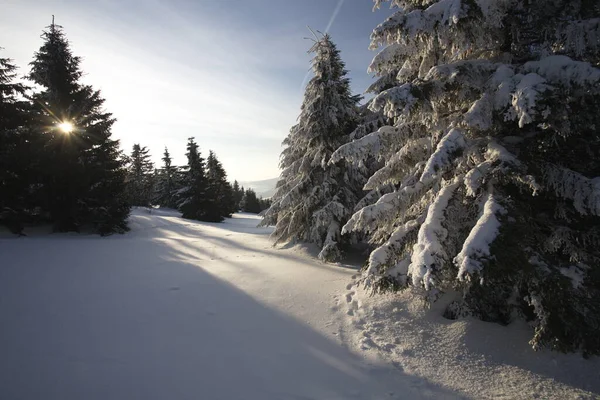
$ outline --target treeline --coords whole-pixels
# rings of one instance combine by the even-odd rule
[[[545,0],[529,1],[391,0],[395,13],[372,31],[370,48],[379,50],[368,69],[377,78],[368,90],[374,97],[362,108],[352,93],[339,52],[328,35],[314,38],[312,67],[314,76],[307,86],[298,121],[286,138],[280,164],[282,171],[272,206],[265,214],[264,224],[275,225],[275,241],[309,241],[321,246],[321,259],[337,259],[357,242],[368,242],[373,248],[364,268],[363,283],[374,292],[412,289],[430,303],[444,296],[448,304],[443,315],[453,319],[471,315],[483,320],[507,324],[518,318],[528,320],[533,328],[532,347],[600,354],[600,182],[600,112],[600,4],[596,1]],[[387,0],[375,0],[377,8]]]
[[[171,155],[166,147],[163,154],[162,165],[156,169],[146,146],[135,144],[130,155],[126,157],[126,197],[129,204],[144,207],[157,206],[178,209],[183,213],[183,217],[211,222],[219,222],[233,213],[239,211],[258,213],[269,207],[270,201],[258,197],[252,189],[243,189],[236,180],[232,185],[228,182],[225,170],[213,151],[209,151],[208,157],[204,159],[194,138],[188,138],[186,155],[188,162],[183,166],[173,166]]]
[[[73,55],[61,27],[53,23],[42,34],[43,44],[35,54],[25,84],[17,81],[17,69],[9,58],[0,58],[0,224],[6,225],[12,232],[20,234],[26,224],[52,224],[56,232],[89,230],[104,234],[126,231],[130,206],[158,205],[180,209],[185,218],[217,222],[241,208],[250,212],[259,212],[268,205],[253,192],[228,183],[224,169],[213,151],[204,160],[194,139],[190,137],[187,147],[187,164],[181,167],[173,166],[169,153],[165,150],[162,167],[155,170],[149,158],[148,150],[136,144],[130,156],[123,155],[118,140],[113,139],[111,129],[116,119],[103,108],[104,102],[100,92],[81,82],[83,72],[80,67],[80,58]]]

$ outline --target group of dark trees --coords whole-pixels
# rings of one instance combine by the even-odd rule
[[[210,151],[207,160],[202,157],[199,147],[194,138],[189,138],[187,146],[187,165],[180,167],[173,165],[171,155],[166,147],[162,158],[163,164],[161,168],[155,169],[147,148],[138,144],[134,144],[131,155],[126,158],[126,194],[128,202],[133,206],[145,207],[156,206],[179,209],[185,218],[211,222],[219,222],[238,210],[239,205],[235,201],[232,187],[227,181],[227,177],[224,169],[214,153]]]
[[[132,206],[146,206],[157,205],[179,209],[185,218],[217,222],[241,209],[257,213],[268,206],[250,190],[245,191],[235,182],[233,186],[228,183],[224,168],[212,151],[204,160],[194,139],[190,137],[187,147],[187,165],[181,167],[173,166],[170,155],[165,148],[162,167],[155,170],[147,148],[135,144],[131,156],[126,156],[119,148],[119,142],[111,138],[111,129],[115,119],[103,107],[104,101],[99,91],[81,82],[80,58],[73,55],[61,27],[53,23],[42,33],[43,45],[35,54],[26,78],[35,89],[19,82],[15,65],[7,58],[0,58],[0,222],[15,233],[22,233],[24,225],[51,223],[56,232],[90,230],[101,234],[120,233],[127,230],[126,220]]]
[[[138,144],[134,145],[131,154],[126,161],[126,196],[130,205],[143,207],[156,206],[179,209],[185,218],[211,222],[219,222],[239,210],[258,214],[269,206],[268,200],[260,199],[252,189],[243,189],[236,180],[232,185],[228,182],[225,170],[213,151],[209,151],[208,157],[204,159],[194,138],[189,138],[186,151],[187,164],[183,166],[173,166],[171,155],[165,147],[161,168],[155,168],[147,148]]]
[[[361,108],[352,94],[339,53],[328,34],[314,39],[313,78],[308,84],[297,124],[290,129],[281,158],[282,171],[272,206],[265,214],[264,224],[275,225],[274,238],[278,241],[310,241],[322,247],[320,258],[330,260],[357,241],[368,241],[373,248],[364,270],[363,283],[375,292],[412,289],[430,303],[445,295],[449,304],[444,313],[449,319],[470,315],[506,325],[518,317],[529,320],[534,329],[531,346],[600,354],[600,160],[600,112],[600,6],[597,1],[543,0],[462,1],[458,0],[375,0],[376,8],[389,1],[396,12],[373,30],[371,48],[380,50],[368,69],[377,79],[368,90],[374,97]]]

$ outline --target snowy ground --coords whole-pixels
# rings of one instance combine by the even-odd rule
[[[448,321],[430,316],[414,305],[414,300],[400,296],[368,299],[354,284],[355,269],[321,264],[302,249],[272,249],[267,228],[256,228],[257,217],[240,214],[220,225],[181,220],[175,213],[139,209],[130,218],[131,233],[103,238],[90,235],[49,235],[38,232],[26,238],[0,238],[0,399],[295,399],[536,398],[592,398],[600,392],[600,363],[576,357],[530,352],[523,331],[473,321]],[[506,334],[516,341],[506,348]]]

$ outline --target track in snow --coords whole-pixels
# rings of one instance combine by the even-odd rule
[[[81,235],[50,235],[0,239],[0,399],[9,399],[261,399],[354,399],[457,398],[453,394],[420,378],[411,377],[377,359],[366,359],[346,348],[342,319],[360,305],[347,292],[354,270],[322,264],[298,250],[272,249],[266,228],[256,228],[257,217],[240,214],[220,225],[181,220],[175,214],[136,210],[130,219],[131,233],[103,238]]]

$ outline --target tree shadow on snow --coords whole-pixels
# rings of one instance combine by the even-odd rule
[[[29,241],[14,241],[5,256],[11,261],[0,268],[0,313],[4,327],[0,331],[0,398],[89,399],[365,399],[377,398],[457,398],[453,394],[424,380],[407,376],[396,370],[385,367],[366,367],[359,357],[298,321],[276,310],[267,307],[245,293],[187,260],[187,255],[167,242],[144,237],[124,236],[108,240],[87,238],[64,238],[34,251]]]

